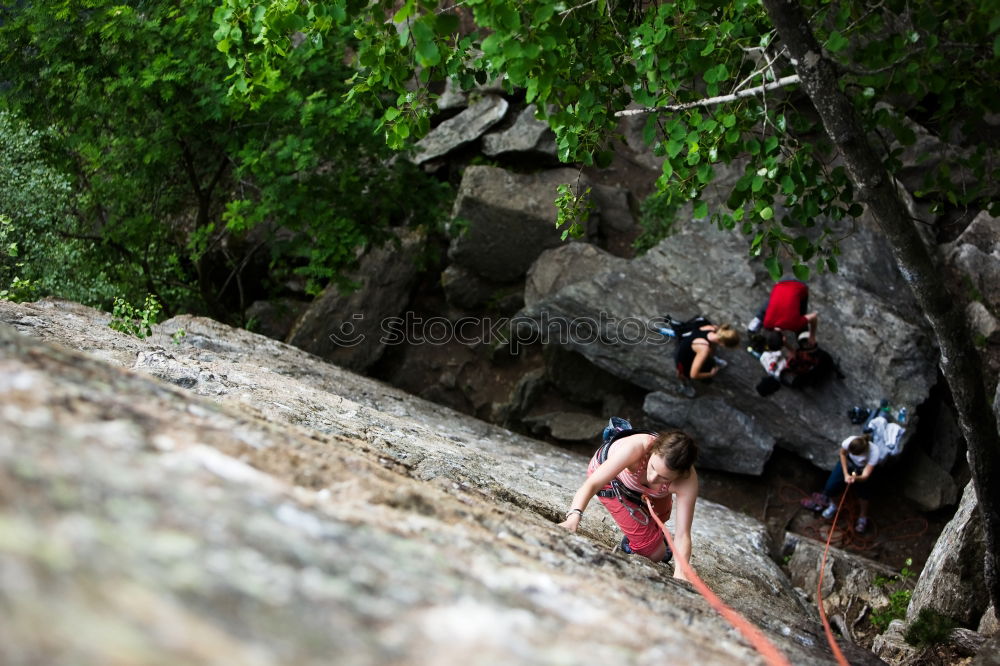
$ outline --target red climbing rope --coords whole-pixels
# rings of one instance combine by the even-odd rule
[[[820,568],[816,595],[820,617],[823,624],[826,637],[837,662],[841,666],[849,666],[849,663],[844,656],[836,642],[829,622],[826,615],[823,603],[822,588],[826,562],[831,542],[839,516],[850,487],[849,485],[844,491],[838,504],[837,509],[828,533]]]
[[[761,631],[736,611],[727,605],[701,580],[683,557],[674,549],[671,535],[655,511],[648,496],[644,496],[649,512],[665,536],[678,565],[685,576],[698,592],[702,594],[711,606],[736,628],[766,660],[768,664],[786,666],[790,666],[790,662],[767,638]]]

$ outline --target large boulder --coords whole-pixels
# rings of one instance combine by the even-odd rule
[[[748,257],[746,239],[736,232],[722,231],[704,222],[689,222],[638,259],[594,265],[594,274],[567,284],[556,281],[533,283],[519,322],[519,339],[537,339],[572,322],[581,330],[588,321],[593,336],[548,336],[582,355],[598,367],[647,390],[664,394],[649,402],[652,418],[669,425],[702,432],[706,448],[721,452],[730,447],[734,456],[721,456],[724,470],[759,469],[770,455],[770,441],[826,469],[836,461],[838,444],[854,430],[845,415],[851,405],[876,405],[884,397],[894,405],[913,407],[925,402],[936,379],[936,351],[926,322],[898,271],[887,243],[868,219],[858,219],[856,231],[843,241],[840,272],[814,275],[810,281],[810,308],[820,313],[819,341],[835,358],[846,377],[802,390],[784,389],[764,399],[754,389],[764,373],[757,359],[741,351],[720,351],[730,365],[710,382],[697,382],[697,400],[710,400],[714,417],[733,424],[753,423],[753,446],[747,448],[745,435],[734,439],[732,433],[697,420],[705,409],[677,407],[686,389],[677,381],[673,360],[674,345],[656,333],[646,333],[646,325],[667,313],[683,318],[702,313],[717,323],[733,323],[739,331],[766,300],[772,283],[758,261]],[[545,273],[547,254],[531,272]],[[723,183],[733,180],[740,171],[721,174]]]
[[[954,506],[958,498],[958,487],[947,469],[938,464],[928,455],[920,450],[913,450],[908,452],[901,464],[899,472],[906,481],[901,485],[904,496],[914,502],[916,506],[925,511],[934,511],[943,507]]]
[[[871,610],[881,610],[890,603],[889,590],[885,584],[879,584],[880,580],[891,580],[896,578],[897,572],[888,567],[858,555],[833,547],[827,553],[824,567],[824,543],[797,535],[785,534],[786,569],[792,584],[806,596],[813,605],[818,604],[817,591],[821,569],[823,576],[822,600],[827,617],[832,619],[849,641],[870,646],[875,638],[875,630],[869,622],[861,622]]]
[[[594,184],[591,195],[599,220],[599,228],[605,237],[635,231],[636,223],[632,208],[632,195],[627,189],[617,186]]]
[[[730,406],[721,397],[707,396],[697,400],[657,391],[648,394],[643,406],[644,412],[656,423],[672,426],[683,424],[683,428],[699,442],[699,461],[706,467],[745,474],[760,475],[776,443],[774,437],[756,418]]]
[[[514,154],[522,155],[536,159],[540,158],[553,163],[557,162],[557,151],[555,137],[547,122],[536,118],[536,106],[532,104],[521,111],[512,125],[507,129],[490,133],[483,137],[482,153],[488,156],[496,157]]]
[[[955,241],[942,247],[947,264],[956,274],[964,289],[972,292],[975,301],[981,301],[991,312],[1000,313],[1000,218],[993,217],[986,211],[982,211]]]
[[[513,312],[519,310],[524,304],[524,291],[520,284],[500,284],[481,277],[473,271],[458,264],[451,264],[442,271],[440,281],[446,300],[450,306],[467,310],[476,310],[488,307],[491,312]]]
[[[457,115],[442,122],[417,142],[413,159],[416,164],[422,164],[443,156],[456,149],[479,138],[494,125],[503,119],[510,104],[500,95],[486,94]]]
[[[629,264],[626,260],[616,257],[593,245],[581,243],[569,243],[547,250],[533,263],[526,276],[524,295],[525,305],[531,308],[539,303],[548,295],[576,282],[588,280],[597,274],[616,269],[623,269]]]
[[[405,310],[417,278],[418,256],[423,244],[423,235],[416,232],[404,232],[397,243],[388,243],[369,252],[361,259],[359,266],[348,278],[358,286],[355,290],[346,292],[337,284],[329,285],[299,318],[286,338],[287,342],[344,367],[363,371],[379,360],[388,343],[399,342],[394,338],[402,329],[393,323]]]
[[[912,595],[907,611],[907,622],[912,622],[924,608],[930,608],[967,626],[977,626],[989,603],[988,593],[983,574],[985,540],[973,485],[969,483],[966,487],[956,514],[941,533],[926,563]]]
[[[465,169],[453,210],[453,218],[466,225],[464,232],[454,239],[449,250],[449,259],[488,280],[499,283],[512,282],[521,279],[542,251],[562,244],[562,231],[555,227],[557,216],[555,204],[558,184],[577,183],[579,173],[572,169],[557,169],[528,174],[519,174],[490,166],[471,166]]]
[[[287,337],[295,323],[309,306],[308,302],[285,298],[271,300],[261,300],[253,302],[247,309],[245,313],[248,329],[253,330],[274,339],[283,340]]]
[[[144,341],[109,330],[103,313],[52,301],[22,306],[0,301],[0,590],[5,618],[0,625],[0,661],[11,663],[327,664],[335,654],[359,664],[634,663],[695,662],[709,666],[751,662],[759,657],[689,586],[671,579],[669,567],[612,551],[620,536],[596,502],[590,506],[577,535],[555,527],[584,476],[585,459],[405,394],[268,338],[197,317],[177,317],[158,326],[154,335]],[[749,618],[796,664],[833,664],[818,621],[771,559],[765,527],[753,519],[699,499],[693,527],[693,565],[721,598]],[[157,361],[171,376],[216,377],[219,383],[178,388],[133,365],[140,352],[148,355],[168,346],[171,357]],[[868,652],[847,646],[852,664],[878,663]],[[175,345],[169,336],[181,327],[189,334]],[[66,348],[102,350],[100,358]]]

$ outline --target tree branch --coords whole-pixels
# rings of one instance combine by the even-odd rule
[[[629,109],[615,112],[615,117],[626,117],[651,113],[672,112],[694,108],[725,103],[748,97],[757,96],[769,91],[800,83],[799,75],[790,75],[773,82],[752,88],[745,89],[732,94],[713,97],[679,104],[656,107],[646,107],[638,109]]]
[[[563,17],[563,22],[566,16],[574,11],[595,3],[598,1],[596,0],[589,0],[582,4],[569,8],[559,13],[558,15]]]

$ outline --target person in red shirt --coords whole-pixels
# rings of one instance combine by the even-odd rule
[[[758,316],[761,329],[799,333],[808,329],[809,333],[808,345],[816,346],[816,335],[818,316],[816,312],[807,312],[809,289],[805,283],[794,279],[786,279],[775,284],[764,308]]]

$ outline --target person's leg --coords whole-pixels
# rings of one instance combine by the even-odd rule
[[[851,485],[858,499],[859,507],[859,515],[855,525],[855,531],[860,534],[866,532],[868,525],[868,513],[871,483],[870,477],[868,480],[857,482]],[[854,471],[859,474],[864,470],[860,468],[852,470],[849,466],[849,471]]]
[[[641,555],[655,561],[661,561],[667,549],[663,543],[663,535],[656,523],[638,506],[629,502],[623,503],[616,498],[598,497],[627,538],[628,546],[633,553]],[[646,518],[646,524],[642,523],[642,518]]]
[[[652,505],[656,514],[665,525],[669,519],[672,511],[672,496],[668,495],[660,498],[651,498]],[[672,557],[672,553],[665,539],[660,531],[661,536],[659,545],[648,556],[653,562],[668,562]]]
[[[838,462],[832,469],[825,485],[823,493],[826,497],[831,499],[842,490],[846,484],[843,475],[842,465]]]

